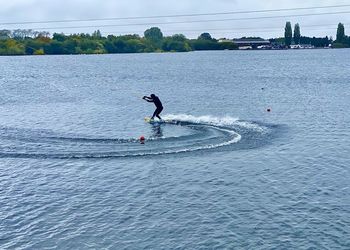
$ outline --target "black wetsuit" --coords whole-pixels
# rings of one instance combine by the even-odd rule
[[[154,117],[158,117],[160,119],[162,118],[158,115],[162,112],[163,108],[162,104],[160,100],[157,96],[153,96],[155,97],[148,98],[145,100],[149,102],[153,102],[155,104],[156,108],[152,117],[152,120]]]

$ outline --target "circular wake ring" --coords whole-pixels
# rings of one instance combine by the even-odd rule
[[[181,126],[191,131],[191,133],[183,135],[168,137],[161,137],[153,136],[146,138],[144,146],[137,138],[98,138],[80,137],[59,135],[49,131],[41,131],[25,130],[9,128],[4,127],[0,128],[1,147],[0,154],[0,158],[46,158],[69,159],[79,159],[133,157],[187,153],[204,150],[211,150],[232,145],[238,145],[242,140],[242,136],[246,142],[248,137],[256,138],[264,134],[264,127],[254,123],[240,121],[236,119],[230,122],[198,117],[189,119],[187,115],[185,118],[179,119],[167,119],[165,123],[151,126],[159,126],[159,130],[167,126]]]

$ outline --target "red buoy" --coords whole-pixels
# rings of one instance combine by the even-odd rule
[[[140,136],[140,138],[139,139],[141,144],[144,144],[145,142],[145,137],[144,136]]]

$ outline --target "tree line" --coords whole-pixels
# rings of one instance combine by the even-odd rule
[[[155,27],[146,30],[143,37],[135,34],[131,35],[113,36],[115,35],[102,36],[101,32],[98,30],[89,35],[84,33],[78,34],[66,35],[59,33],[54,33],[51,38],[47,32],[37,32],[30,30],[14,30],[16,31],[4,30],[0,30],[0,55],[27,55],[60,54],[93,54],[116,53],[131,53],[154,52],[183,52],[199,50],[230,50],[237,49],[236,45],[230,42],[221,42],[211,37],[210,33],[203,33],[196,39],[189,39],[181,34],[177,34],[170,36],[164,36],[160,29]]]
[[[345,29],[344,24],[340,23],[338,24],[336,41],[332,41],[334,40],[330,37],[329,39],[327,36],[323,38],[309,37],[305,37],[301,36],[300,26],[297,22],[294,27],[294,31],[293,33],[291,22],[286,22],[284,36],[284,38],[275,39],[271,39],[274,41],[278,41],[282,42],[288,47],[293,44],[291,43],[298,44],[308,44],[312,45],[316,47],[323,47],[327,46],[331,44],[336,48],[345,48],[350,47],[350,37],[345,35]]]
[[[338,25],[336,39],[335,43],[333,45],[334,47],[339,48],[350,48],[350,36],[346,36],[345,33],[345,29],[344,24],[340,23]]]
[[[54,33],[51,37],[48,32],[40,32],[29,29],[4,30],[0,30],[0,55],[28,55],[61,54],[94,54],[117,53],[132,53],[155,52],[183,52],[203,50],[232,50],[238,48],[236,44],[227,40],[221,41],[211,37],[210,33],[203,33],[196,39],[188,39],[182,34],[177,34],[170,36],[164,36],[161,30],[157,27],[152,27],[144,32],[143,38],[137,34],[131,35],[125,35],[117,36],[113,35],[103,36],[99,30],[96,31],[91,34],[84,33],[68,35],[60,33]],[[294,33],[290,22],[286,22],[284,33],[284,37],[270,39],[271,43],[282,45],[288,47],[292,44],[309,44],[318,47],[325,47],[332,43],[334,48],[341,48],[350,47],[350,37],[345,35],[345,26],[341,23],[338,24],[336,41],[333,41],[332,37],[310,37],[302,36],[300,26],[297,22],[294,26]],[[256,40],[261,38],[253,38]]]

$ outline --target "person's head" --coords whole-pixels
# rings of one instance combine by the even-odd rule
[[[155,94],[152,94],[150,95],[152,99],[153,98],[155,97]]]

